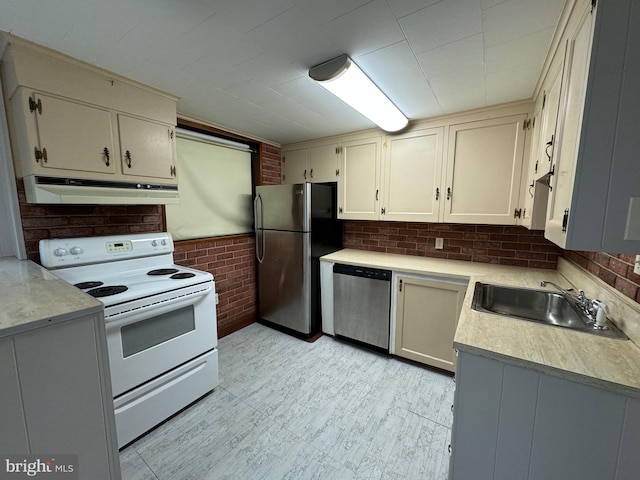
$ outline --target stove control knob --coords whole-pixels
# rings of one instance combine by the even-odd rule
[[[70,253],[73,255],[79,255],[83,253],[83,252],[82,248],[75,246],[70,249]]]
[[[166,239],[162,239],[161,242],[162,245],[165,246],[166,246],[167,242]]]
[[[151,245],[154,247],[156,247],[158,244],[157,240],[152,240]]]
[[[54,250],[54,255],[59,257],[67,255],[67,253],[68,253],[66,249],[61,247]]]

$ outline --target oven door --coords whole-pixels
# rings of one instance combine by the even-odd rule
[[[216,347],[217,341],[214,282],[201,284],[116,306],[106,308],[105,314],[108,350],[113,392],[114,398],[158,376],[163,374]]]

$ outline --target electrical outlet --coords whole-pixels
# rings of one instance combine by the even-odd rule
[[[435,249],[443,249],[444,242],[443,238],[436,238],[435,243]]]
[[[217,292],[215,294],[215,304],[217,305],[219,302],[219,296]]]
[[[640,275],[640,255],[636,255],[634,267],[634,273]]]

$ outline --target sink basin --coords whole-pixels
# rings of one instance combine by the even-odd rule
[[[472,309],[480,312],[496,314],[539,323],[576,330],[613,338],[627,338],[616,326],[608,322],[606,329],[596,329],[588,317],[576,309],[568,299],[558,292],[517,287],[513,287],[476,282],[472,305]]]

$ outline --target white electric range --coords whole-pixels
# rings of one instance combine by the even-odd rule
[[[170,233],[147,233],[96,237],[40,240],[40,263],[54,274],[104,303],[105,323],[119,447],[126,445],[167,418],[218,386],[218,361],[214,279],[210,273],[175,265],[173,259],[174,245]]]

